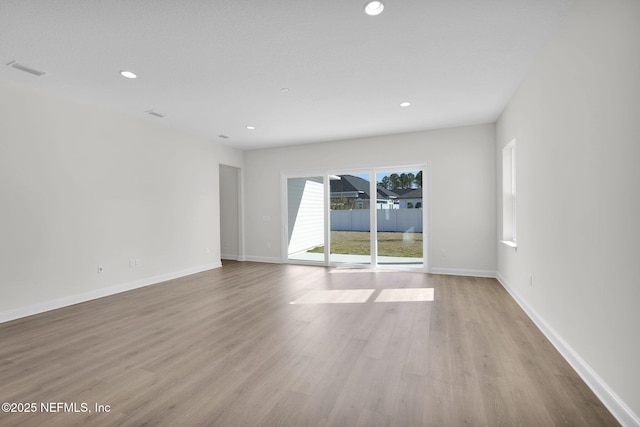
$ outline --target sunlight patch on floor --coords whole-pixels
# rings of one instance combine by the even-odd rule
[[[313,290],[289,303],[292,304],[328,304],[351,303],[366,303],[371,297],[376,290],[374,289],[357,289],[353,290]],[[434,288],[402,288],[400,289],[385,289],[381,290],[374,302],[427,302],[434,301]]]
[[[375,300],[375,302],[403,302],[426,301],[434,301],[434,288],[405,288],[401,289],[383,289]]]
[[[290,304],[314,304],[337,303],[363,303],[367,301],[376,289],[357,289],[355,290],[314,290],[291,302]]]

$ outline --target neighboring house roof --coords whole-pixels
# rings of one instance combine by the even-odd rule
[[[416,188],[414,189],[393,190],[396,191],[402,191],[402,193],[397,197],[400,199],[418,199],[423,197],[422,194],[422,188]]]
[[[340,175],[340,179],[332,179],[330,182],[330,189],[332,197],[346,197],[353,198],[370,199],[370,182],[362,178],[351,175]],[[378,186],[377,191],[378,199],[413,199],[422,198],[422,188],[414,188],[389,190]]]
[[[333,179],[330,182],[330,189],[332,197],[349,197],[365,199],[370,199],[370,182],[362,178],[351,175],[340,175],[341,179],[337,180]],[[381,188],[377,188],[378,199],[392,199],[397,198],[397,195],[392,191]]]
[[[377,187],[377,191],[379,195],[383,195],[390,199],[396,199],[398,198],[398,194],[394,191],[386,189],[387,188]]]
[[[369,181],[359,177],[350,175],[341,175],[341,180],[334,182],[342,184],[345,187],[358,191],[363,192],[369,196],[369,191],[370,185]]]

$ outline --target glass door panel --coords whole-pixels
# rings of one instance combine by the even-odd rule
[[[412,171],[399,171],[376,173],[377,191],[376,207],[377,211],[377,264],[383,266],[391,266],[423,268],[423,212],[422,171],[416,170]]]
[[[324,251],[325,227],[324,188],[324,177],[287,178],[288,238],[287,256],[290,261],[313,262],[324,262],[325,258]]]
[[[353,264],[371,264],[371,241],[370,212],[372,198],[370,192],[370,174],[343,174],[341,175],[331,175],[330,180],[330,239],[331,243],[330,258],[330,263]]]

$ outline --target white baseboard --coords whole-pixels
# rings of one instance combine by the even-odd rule
[[[239,261],[239,256],[235,254],[221,254],[221,259],[226,260],[230,260]]]
[[[446,268],[432,267],[430,271],[431,274],[455,275],[460,276],[471,276],[475,277],[496,278],[498,273],[494,271],[484,270],[463,269],[451,268]]]
[[[280,258],[264,257],[249,256],[245,256],[242,260],[243,261],[256,262],[267,263],[271,263],[282,264],[283,262]]]
[[[2,323],[21,318],[41,313],[111,295],[155,284],[209,270],[221,267],[221,263],[217,262],[174,272],[159,275],[134,281],[95,290],[39,303],[2,312],[0,312],[0,323]]]
[[[542,332],[597,396],[621,424],[626,427],[640,427],[640,418],[618,397],[598,375],[562,337],[540,316],[525,301],[509,284],[498,272],[496,278]]]

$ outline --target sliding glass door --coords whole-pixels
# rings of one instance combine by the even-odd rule
[[[331,240],[330,263],[337,264],[371,265],[371,206],[375,206],[375,200],[370,193],[371,189],[370,174],[366,173],[345,173],[338,175],[333,175],[330,180],[330,220]]]
[[[342,266],[347,265],[398,268],[426,269],[427,240],[424,236],[425,212],[425,196],[423,192],[423,175],[426,168],[420,166],[411,168],[330,171],[302,176],[284,176],[286,200],[286,247],[283,255],[289,262]]]
[[[376,173],[377,190],[377,231],[376,235],[377,245],[377,264],[383,266],[423,268],[424,264],[423,237],[423,213],[422,170],[392,170],[394,171]]]

